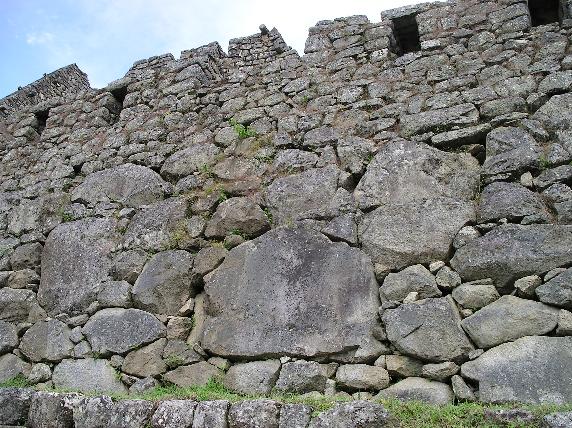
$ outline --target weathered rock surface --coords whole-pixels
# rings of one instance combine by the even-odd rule
[[[32,390],[23,388],[2,388],[0,391],[0,424],[4,426],[25,426],[28,419],[28,416],[32,393]]]
[[[136,309],[109,308],[101,310],[91,317],[83,328],[83,333],[87,338],[94,352],[103,355],[111,353],[123,354],[140,346],[154,341],[166,334],[166,328],[157,318],[146,312]]]
[[[406,354],[422,360],[431,362],[456,361],[465,359],[470,351],[474,349],[472,345],[460,326],[461,319],[454,303],[450,297],[428,299],[402,305],[395,309],[386,310],[382,317],[387,333],[387,337],[398,350]]]
[[[509,220],[528,219],[532,222],[547,222],[549,216],[547,208],[540,195],[516,183],[494,182],[486,187],[481,194],[477,211],[477,219],[479,223],[484,223],[504,218]]]
[[[66,394],[42,391],[35,391],[32,395],[27,426],[31,428],[70,428],[74,427],[73,416],[73,412],[70,404],[76,402],[80,397],[76,394]]]
[[[518,173],[529,167],[537,165],[540,157],[542,153],[542,149],[531,135],[525,131],[519,128],[509,127],[502,127],[494,130],[487,134],[486,143],[486,159],[483,165],[483,170],[486,175],[492,176],[500,174],[513,173]]]
[[[275,229],[230,251],[223,264],[206,278],[207,314],[202,344],[205,349],[222,356],[238,356],[266,357],[288,355],[309,357],[342,353],[368,344],[373,340],[378,302],[377,287],[371,264],[361,252],[342,243],[332,243],[319,233],[300,227]]]
[[[541,302],[563,308],[572,309],[572,269],[571,267],[554,278],[536,288],[536,294]]]
[[[210,379],[222,377],[222,371],[213,365],[203,361],[186,366],[182,366],[166,373],[163,377],[165,380],[181,387],[202,386],[206,385]]]
[[[249,400],[235,403],[231,405],[228,415],[229,428],[244,428],[253,427],[278,428],[280,406],[277,402],[270,400]]]
[[[224,237],[233,232],[244,234],[244,235],[254,237],[258,236],[270,229],[270,224],[266,215],[262,209],[248,197],[238,198],[238,197],[228,199],[220,204],[206,226],[205,233],[205,237]]]
[[[121,368],[123,372],[129,374],[140,377],[147,377],[159,375],[167,371],[167,366],[161,357],[167,341],[166,339],[160,339],[148,345],[133,351],[127,354]]]
[[[492,303],[500,297],[498,292],[494,285],[492,280],[488,279],[478,280],[462,284],[454,289],[451,294],[454,300],[464,308],[468,309],[477,310]]]
[[[220,150],[216,145],[208,143],[206,144],[194,144],[189,147],[174,153],[166,159],[161,169],[161,174],[166,177],[174,179],[189,175],[204,168],[212,166],[215,163]]]
[[[145,428],[149,426],[149,422],[153,413],[154,405],[152,402],[141,400],[122,400],[115,402],[109,397],[105,396],[97,397],[83,398],[73,405],[73,412],[74,426],[77,428],[102,428],[106,427],[115,428]]]
[[[71,202],[82,202],[90,205],[94,205],[99,202],[118,202],[131,207],[136,207],[152,203],[163,198],[166,192],[170,190],[170,185],[164,181],[157,173],[146,167],[127,163],[107,170],[95,172],[86,177],[83,183],[72,191]]]
[[[307,428],[311,420],[312,408],[309,406],[301,404],[281,404],[279,426],[281,428]]]
[[[19,340],[15,326],[15,325],[4,321],[0,321],[0,355],[4,354],[9,352],[17,346],[18,346]]]
[[[486,402],[516,402],[542,404],[555,403],[560,404],[572,401],[572,385],[568,382],[563,382],[562,379],[568,379],[572,374],[572,337],[542,337],[532,336],[518,339],[513,342],[500,345],[487,351],[474,361],[470,361],[462,365],[461,372],[463,376],[479,382],[479,400]]]
[[[45,317],[45,313],[38,304],[35,293],[30,290],[21,289],[1,288],[0,291],[0,320],[11,323],[28,322],[34,322]]]
[[[95,300],[101,283],[109,278],[111,264],[110,255],[116,246],[117,235],[115,231],[116,221],[110,218],[91,218],[62,224],[52,231],[48,237],[45,244],[42,259],[42,272],[38,294],[38,301],[50,314],[55,315],[61,313],[77,314],[85,311],[90,304]]]
[[[192,272],[193,264],[193,256],[188,252],[180,250],[173,250],[156,253],[147,263],[135,283],[131,292],[134,306],[137,308],[157,314],[176,315],[180,309],[192,295],[197,294],[192,290],[197,280]]]
[[[31,368],[29,364],[24,361],[13,354],[6,354],[0,357],[0,382],[5,382],[14,378],[20,374],[27,376],[29,373]]]
[[[509,292],[514,281],[525,276],[545,272],[549,270],[572,262],[572,226],[554,225],[505,225],[497,228],[480,238],[476,239],[459,249],[451,260],[451,266],[462,275],[463,280],[468,281],[492,277],[499,292]]]
[[[382,405],[365,401],[356,401],[349,403],[341,403],[337,404],[331,409],[321,413],[311,421],[309,428],[327,428],[336,426],[350,428],[374,428],[390,426],[390,415]]]
[[[257,361],[240,364],[236,364],[230,367],[224,377],[224,385],[231,390],[246,395],[268,395],[271,391],[278,377],[280,369],[280,360],[267,360],[265,361]]]
[[[324,392],[326,385],[327,379],[333,375],[335,371],[335,365],[320,364],[313,361],[298,360],[293,362],[288,362],[282,365],[279,377],[276,383],[276,389],[283,392],[290,393],[296,393],[301,394],[313,391]]]
[[[86,392],[107,392],[124,393],[128,390],[117,377],[116,372],[107,360],[87,358],[75,360],[68,359],[64,360],[55,367],[52,376],[52,380],[56,388]]]
[[[229,402],[225,400],[216,400],[212,401],[207,401],[199,402],[196,408],[192,428],[228,428],[227,418],[229,406]]]
[[[343,365],[339,367],[336,373],[336,384],[345,389],[362,391],[367,390],[377,391],[387,387],[390,381],[388,372],[383,367],[371,366],[363,364],[355,364],[353,365]]]
[[[557,412],[544,416],[542,420],[544,428],[566,428],[572,426],[572,412]]]
[[[46,321],[40,321],[27,330],[21,340],[20,349],[28,359],[35,362],[44,361],[50,361],[57,362],[63,359],[71,356],[74,345],[70,339],[71,330],[62,322],[54,319],[50,319]]]
[[[490,348],[505,342],[511,341],[526,336],[533,336],[546,334],[555,329],[558,323],[558,310],[541,303],[519,298],[514,296],[506,295],[481,309],[461,322],[462,327],[469,335],[475,344],[481,348]]]
[[[409,377],[394,384],[380,392],[377,397],[386,398],[395,398],[406,401],[420,401],[435,405],[443,405],[452,404],[454,397],[453,391],[450,386],[444,383],[434,381],[422,378],[414,377]]]
[[[195,410],[197,406],[197,403],[189,400],[169,400],[160,402],[151,419],[151,426],[154,428],[177,428],[184,427],[189,428],[192,426]]]
[[[380,288],[380,295],[389,300],[401,301],[411,292],[417,292],[419,299],[434,297],[440,297],[442,293],[437,286],[434,276],[422,265],[413,265],[397,273],[391,273],[384,279],[383,284]]]

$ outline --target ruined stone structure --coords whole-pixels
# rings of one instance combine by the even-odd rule
[[[572,403],[572,57],[570,7],[567,1],[461,0],[382,12],[377,24],[360,15],[320,22],[311,28],[303,57],[289,47],[275,29],[232,41],[226,54],[217,43],[183,52],[178,60],[168,54],[137,62],[125,76],[100,90],[91,90],[75,65],[30,85],[38,94],[32,98],[29,86],[4,99],[0,138],[0,382],[21,375],[40,386],[99,392],[139,392],[166,381],[181,386],[200,385],[217,376],[231,391],[264,396],[274,391],[374,398],[393,397],[422,400],[438,404],[465,401],[539,403]],[[270,427],[305,426],[282,421],[286,406],[262,401]],[[73,420],[91,407],[106,406],[105,400],[81,405],[69,398]],[[39,393],[35,410],[57,406],[62,397]],[[242,427],[226,404],[214,405],[232,427]],[[381,427],[381,409],[368,407],[367,414]],[[310,426],[331,426],[317,418]]]

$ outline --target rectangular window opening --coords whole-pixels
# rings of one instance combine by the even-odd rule
[[[415,13],[396,18],[392,19],[394,35],[397,45],[397,53],[401,55],[412,52],[419,51],[421,48],[419,31]]]
[[[45,109],[47,110],[38,111],[34,113],[38,123],[36,129],[36,131],[40,136],[46,127],[47,121],[47,120],[49,116],[49,109]]]
[[[533,27],[555,23],[559,23],[560,19],[560,0],[527,0],[531,18],[531,23]]]
[[[114,101],[114,102],[107,106],[112,116],[112,123],[116,123],[119,119],[119,115],[123,109],[123,104],[126,97],[128,91],[127,86],[123,86],[110,91]]]

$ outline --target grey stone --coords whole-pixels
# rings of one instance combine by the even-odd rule
[[[25,426],[28,419],[29,408],[33,391],[31,389],[19,388],[2,388],[0,391],[0,425],[7,426]]]
[[[170,179],[177,179],[200,171],[211,166],[216,163],[220,150],[217,146],[211,143],[204,144],[194,144],[189,147],[178,151],[174,153],[166,159],[160,171],[162,175]]]
[[[74,315],[84,312],[96,298],[102,282],[109,279],[109,272],[111,265],[110,255],[117,242],[116,221],[109,218],[90,218],[62,224],[52,231],[46,240],[42,260],[42,272],[38,295],[38,301],[52,316],[63,312]]]
[[[483,348],[490,348],[502,343],[510,341],[526,336],[542,335],[552,331],[558,324],[558,310],[537,302],[519,298],[514,296],[507,295],[486,306],[462,321],[461,325],[478,347]]]
[[[271,391],[278,377],[280,369],[280,360],[267,360],[263,361],[256,361],[232,365],[223,378],[224,385],[231,390],[246,395],[268,395]]]
[[[138,211],[129,224],[125,233],[123,242],[124,248],[134,248],[138,247],[145,250],[156,251],[171,249],[180,244],[184,244],[189,234],[186,216],[188,207],[188,201],[184,198],[181,197],[177,198],[170,198],[147,206]]]
[[[453,241],[453,245],[455,249],[457,249],[465,245],[469,242],[481,236],[481,234],[475,227],[471,226],[465,226],[458,232]]]
[[[468,309],[477,310],[492,303],[500,297],[500,296],[494,285],[492,280],[488,279],[489,280],[478,280],[462,284],[454,289],[452,293],[452,296],[455,301],[464,308]]]
[[[79,396],[75,394],[66,394],[41,391],[36,391],[32,395],[28,417],[27,427],[32,428],[74,428],[73,413],[72,408],[69,404],[73,403],[79,400]]]
[[[192,286],[198,281],[192,272],[193,262],[193,257],[190,253],[180,250],[174,250],[157,253],[148,261],[131,290],[133,304],[137,308],[158,314],[177,315],[180,308],[186,303],[188,299],[196,294]]]
[[[52,373],[49,365],[42,363],[38,363],[33,365],[29,375],[27,379],[32,384],[36,384],[50,380]]]
[[[572,335],[572,313],[563,309],[559,311],[558,326],[556,332],[557,335],[568,336]]]
[[[569,268],[555,277],[546,282],[535,289],[536,294],[541,302],[559,307],[561,308],[572,309],[572,268]]]
[[[62,211],[69,203],[69,196],[64,193],[57,193],[43,195],[33,200],[27,199],[22,199],[19,205],[12,210],[8,218],[9,223],[7,230],[14,235],[19,236],[24,233],[38,230],[47,235],[53,228],[62,222]]]
[[[104,355],[111,353],[123,354],[128,352],[141,346],[154,341],[159,338],[165,336],[165,326],[154,316],[146,312],[135,309],[110,308],[101,310],[91,317],[84,327],[83,332],[90,344],[94,352]]]
[[[354,364],[350,365],[343,365],[339,367],[336,373],[336,384],[344,389],[364,391],[362,390],[377,391],[386,388],[389,384],[390,379],[387,370],[381,367],[365,365],[366,364]]]
[[[375,342],[373,332],[376,328],[376,315],[379,304],[378,290],[371,263],[364,254],[344,243],[332,243],[321,234],[302,227],[274,229],[261,237],[233,249],[220,267],[205,278],[205,289],[207,297],[207,309],[202,346],[214,354],[227,357],[265,357],[289,355],[303,357],[340,354],[354,347],[353,357],[359,358],[361,347],[368,347]]]
[[[91,205],[101,202],[118,202],[126,206],[135,207],[152,203],[163,198],[166,192],[170,191],[170,185],[164,181],[158,174],[149,168],[143,166],[127,163],[106,170],[95,172],[87,176],[81,185],[74,189],[71,194],[71,202],[80,202]]]
[[[13,270],[31,269],[35,269],[40,266],[41,258],[43,247],[40,243],[36,242],[17,246],[14,251],[10,257],[11,266]]]
[[[233,403],[231,406],[228,415],[229,428],[278,428],[280,405],[276,401],[270,400],[252,400]]]
[[[19,375],[27,376],[29,373],[31,368],[29,364],[24,361],[13,354],[6,354],[0,357],[0,382],[5,382],[14,378]]]
[[[40,280],[40,276],[33,270],[29,269],[24,269],[22,270],[12,271],[8,278],[7,286],[16,289],[30,289],[34,291],[37,291]]]
[[[228,428],[227,418],[229,406],[229,402],[225,400],[217,400],[213,401],[205,401],[198,403],[195,412],[192,428]]]
[[[160,339],[152,343],[127,354],[121,368],[124,373],[140,377],[157,376],[167,371],[167,367],[161,357],[167,341],[166,339]]]
[[[440,297],[442,294],[438,288],[433,275],[422,265],[414,265],[407,268],[398,273],[391,273],[384,279],[383,284],[380,288],[380,295],[388,300],[402,301],[410,292],[417,292],[419,299],[431,297]]]
[[[541,189],[545,189],[557,183],[568,181],[572,178],[572,165],[562,165],[557,167],[544,170],[540,175],[534,179],[534,185]]]
[[[271,212],[274,224],[281,225],[304,219],[325,218],[332,218],[345,211],[349,211],[353,206],[349,193],[344,189],[338,189],[338,182],[341,171],[332,165],[327,167],[311,169],[274,180],[266,189],[264,195],[265,204]]]
[[[276,384],[276,390],[283,392],[302,394],[313,391],[324,392],[326,387],[327,380],[335,373],[335,365],[320,364],[313,361],[298,360],[298,361],[284,363],[280,371],[280,375]]]
[[[510,292],[515,280],[524,276],[545,272],[553,268],[572,263],[572,254],[569,250],[572,245],[572,226],[556,225],[504,225],[496,228],[482,237],[471,242],[457,251],[451,260],[451,265],[461,276],[465,282],[489,277],[493,279],[498,290],[502,292]]]
[[[25,356],[30,360],[35,362],[44,361],[49,361],[56,362],[71,356],[74,345],[70,338],[71,330],[62,322],[54,319],[50,319],[46,321],[39,321],[26,331],[21,340],[20,349]]]
[[[528,217],[541,219],[547,222],[549,218],[548,210],[540,195],[525,188],[515,183],[496,182],[487,186],[481,194],[477,211],[477,218],[478,222],[483,223],[494,221],[504,218],[513,221]]]
[[[484,402],[515,402],[537,404],[562,404],[572,401],[572,385],[568,382],[561,382],[572,374],[572,337],[546,337],[530,336],[500,345],[487,351],[475,360],[462,364],[461,369],[462,376],[479,382],[479,399]]]
[[[137,379],[129,388],[129,394],[132,395],[143,394],[154,389],[155,389],[161,385],[155,378],[151,377],[147,377],[142,379]]]
[[[185,366],[181,366],[163,375],[163,379],[176,385],[181,387],[204,386],[212,379],[222,377],[222,371],[207,362],[202,361],[197,363]]]
[[[409,304],[404,304],[395,309],[386,310],[382,317],[387,333],[387,337],[398,350],[403,353],[425,361],[433,362],[454,361],[465,359],[470,351],[474,349],[467,337],[460,327],[460,317],[453,300],[449,297],[443,298],[432,298]]]
[[[255,237],[260,235],[270,229],[270,224],[266,215],[262,209],[253,201],[249,198],[245,197],[238,197],[225,200],[219,205],[212,217],[207,224],[205,231],[206,238],[219,237],[224,237],[233,232],[238,232],[251,237]]]
[[[354,194],[360,208],[367,209],[383,205],[397,205],[434,199],[446,198],[458,202],[471,200],[474,196],[478,187],[479,177],[479,169],[477,160],[468,154],[459,154],[449,153],[436,149],[425,144],[405,141],[399,141],[383,145],[369,165],[365,174],[359,182]]]
[[[462,377],[458,375],[454,375],[451,379],[452,388],[456,398],[461,401],[470,401],[468,402],[476,401],[476,397],[472,389],[467,385],[465,381]]]
[[[198,362],[203,360],[203,357],[193,350],[189,344],[181,340],[168,340],[163,353],[163,357],[168,367],[172,369],[182,365],[186,365]]]
[[[426,264],[433,261],[447,258],[449,250],[456,234],[465,224],[474,220],[474,208],[472,202],[460,202],[449,199],[429,199],[431,200],[399,204],[383,205],[371,212],[367,213],[358,225],[358,232],[363,251],[371,257],[374,263],[380,263],[390,270],[399,269],[415,264]]]
[[[303,142],[304,146],[311,147],[323,147],[329,145],[333,145],[337,142],[340,135],[338,131],[334,128],[329,126],[323,126],[311,130],[306,133],[303,138]]]
[[[540,107],[532,117],[532,118],[541,122],[548,131],[555,131],[561,129],[568,129],[572,120],[572,94],[553,95],[544,105]]]
[[[101,307],[118,307],[127,308],[131,307],[131,284],[126,281],[111,281],[103,283],[97,296],[97,300]]]
[[[354,401],[346,403],[338,403],[331,409],[323,412],[312,419],[309,428],[328,428],[333,427],[356,428],[377,428],[392,425],[389,414],[381,404],[374,403],[367,401]]]
[[[516,174],[521,174],[526,168],[534,166],[538,164],[542,151],[540,147],[533,137],[525,131],[519,128],[507,127],[501,127],[492,131],[487,135],[486,148],[486,159],[483,165],[483,170],[486,175],[492,176],[505,173]]]
[[[440,131],[448,130],[456,126],[460,127],[470,125],[477,125],[479,118],[479,113],[473,104],[461,104],[455,106],[436,110],[432,110],[420,113],[408,115],[404,115],[401,119],[401,134],[406,137],[410,137],[416,134],[422,134],[431,131],[439,130]]]
[[[10,352],[13,349],[18,346],[19,340],[17,333],[16,327],[12,324],[4,321],[0,321],[0,355]]]
[[[56,388],[60,388],[85,392],[103,392],[126,393],[127,389],[122,382],[118,380],[116,373],[107,360],[87,358],[75,360],[67,359],[55,366],[52,375],[52,380]]]
[[[544,416],[542,420],[543,425],[541,426],[544,428],[569,428],[572,424],[572,412],[555,412],[557,413],[552,413]]]
[[[568,92],[572,85],[572,72],[568,71],[563,71],[550,74],[541,81],[537,90],[541,93],[550,95],[564,92]]]
[[[358,245],[357,228],[354,214],[344,214],[333,219],[320,231],[334,241],[343,241],[353,246]]]
[[[189,428],[192,426],[195,410],[197,406],[197,403],[189,400],[169,400],[160,402],[151,419],[151,428]]]
[[[141,272],[148,258],[147,254],[145,252],[136,250],[129,250],[120,253],[113,258],[112,273],[115,279],[120,281],[123,280],[131,284],[134,283]]]
[[[472,126],[446,132],[435,135],[431,138],[432,145],[439,148],[454,148],[470,144],[477,144],[484,140],[487,133],[491,131],[491,126],[488,124],[482,124],[480,125]]]
[[[436,278],[436,282],[439,287],[445,290],[451,290],[461,284],[461,278],[459,274],[447,266],[443,266],[437,273]]]
[[[217,247],[213,246],[213,247],[202,248],[195,256],[194,260],[193,271],[194,272],[201,276],[203,276],[210,272],[219,266],[222,262],[228,253],[227,249],[223,247]]]
[[[407,356],[401,355],[385,355],[385,362],[386,368],[392,378],[396,377],[400,377],[421,376],[423,366],[421,362],[413,358]]]
[[[338,155],[340,159],[341,167],[353,174],[361,174],[364,172],[368,159],[374,150],[375,146],[373,142],[364,138],[354,137],[340,139],[336,147]]]
[[[27,322],[34,322],[45,317],[45,314],[38,304],[35,293],[31,290],[4,288],[0,288],[0,320],[12,323]]]
[[[518,291],[520,295],[529,298],[534,297],[535,291],[542,283],[542,279],[537,275],[531,275],[519,279],[515,282],[514,286]]]
[[[153,412],[154,404],[151,402],[143,400],[122,400],[115,402],[109,397],[105,396],[98,397],[88,397],[80,399],[79,402],[73,405],[73,417],[75,428],[147,428]]]
[[[282,404],[280,411],[279,428],[307,428],[310,422],[312,413],[312,407],[302,404]]]
[[[452,362],[442,362],[444,363],[432,364],[427,364],[423,366],[422,371],[422,376],[434,380],[441,381],[445,381],[449,378],[456,374],[461,369],[458,365]]]
[[[405,401],[420,401],[435,405],[445,405],[452,404],[454,399],[454,395],[450,386],[444,383],[434,381],[422,378],[414,377],[409,377],[394,384],[380,392],[377,397],[384,398],[396,398]]]
[[[171,317],[167,324],[167,339],[177,339],[186,340],[193,326],[193,322],[192,318],[186,317]]]

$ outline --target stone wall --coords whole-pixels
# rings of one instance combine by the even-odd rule
[[[14,110],[0,122],[0,381],[21,374],[40,386],[106,392],[140,391],[163,382],[188,387],[219,377],[229,389],[246,394],[288,393],[417,399],[441,404],[464,400],[571,403],[572,378],[572,292],[572,148],[570,126],[572,115],[572,26],[563,3],[559,22],[533,27],[525,0],[461,0],[382,12],[379,24],[358,16],[320,22],[310,30],[304,56],[289,48],[275,29],[230,42],[228,55],[216,43],[181,53],[179,60],[168,54],[137,62],[126,76],[97,91],[83,91],[51,105],[42,117],[33,107]],[[420,49],[406,52],[415,31]]]

